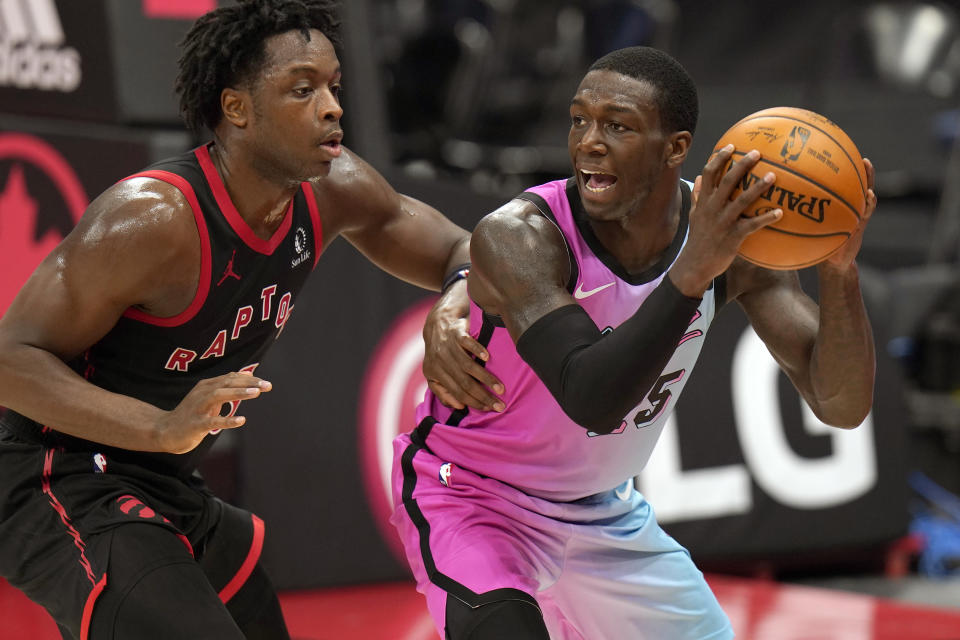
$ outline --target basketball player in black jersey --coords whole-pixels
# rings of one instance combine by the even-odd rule
[[[214,498],[194,469],[220,430],[244,425],[237,406],[272,388],[254,370],[289,318],[297,294],[321,253],[338,236],[343,236],[374,263],[403,280],[436,290],[457,279],[467,258],[468,234],[425,204],[396,193],[377,172],[341,144],[340,65],[334,48],[338,27],[330,0],[248,0],[201,16],[185,38],[177,86],[187,125],[213,131],[213,142],[118,182],[95,199],[73,232],[41,264],[0,321],[0,405],[10,408],[0,424],[0,575],[50,611],[66,639],[288,638],[276,594],[258,563],[264,528],[259,518]],[[429,316],[426,371],[432,387],[456,407],[501,408],[490,391],[500,384],[470,358],[486,352],[466,334],[464,282],[455,283]]]

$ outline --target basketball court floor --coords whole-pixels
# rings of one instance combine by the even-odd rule
[[[960,640],[960,601],[956,608],[927,606],[833,589],[785,584],[766,580],[710,575],[708,579],[728,615],[740,640]],[[438,640],[421,597],[410,583],[399,582],[325,589],[282,592],[281,600],[294,640]],[[0,637],[4,640],[61,640],[54,625],[45,612],[0,579]]]

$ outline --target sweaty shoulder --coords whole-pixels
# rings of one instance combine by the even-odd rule
[[[138,177],[115,183],[93,201],[76,227],[63,244],[64,259],[83,262],[93,269],[105,271],[116,285],[118,296],[132,296],[131,305],[159,315],[173,315],[189,304],[197,285],[201,256],[200,239],[193,211],[185,196],[173,185],[152,178]]]
[[[332,162],[329,174],[311,182],[318,205],[324,228],[325,241],[339,234],[362,226],[362,221],[371,215],[376,215],[390,208],[396,197],[394,190],[380,173],[355,153],[344,147],[341,156]]]
[[[481,219],[474,230],[471,240],[471,258],[472,264],[470,290],[471,297],[486,311],[497,315],[546,287],[563,289],[569,276],[569,261],[565,243],[559,229],[537,209],[536,205],[526,200],[515,199]]]
[[[540,252],[558,243],[562,246],[564,242],[556,225],[542,214],[534,203],[521,199],[514,199],[482,218],[478,223],[473,233],[471,250],[480,249],[493,255],[506,251],[513,253]]]

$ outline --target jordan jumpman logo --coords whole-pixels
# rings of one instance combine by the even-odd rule
[[[236,254],[236,249],[234,248],[233,253],[221,278],[216,285],[219,286],[229,277],[233,277],[239,281],[241,278],[233,269],[234,262]]]

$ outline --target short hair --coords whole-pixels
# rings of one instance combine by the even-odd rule
[[[340,47],[339,29],[340,25],[336,12],[337,0],[240,0],[237,4],[218,8],[200,17],[193,25],[181,42],[182,54],[178,62],[179,70],[174,88],[180,97],[180,112],[188,129],[199,134],[204,126],[212,131],[222,119],[220,98],[223,88],[240,86],[256,78],[266,63],[265,40],[271,36],[299,29],[309,40],[309,29],[316,29],[325,35],[336,48]]]
[[[697,89],[695,83],[679,62],[661,50],[650,47],[635,46],[616,50],[605,55],[594,62],[588,71],[601,70],[610,70],[650,84],[657,89],[657,105],[663,126],[669,132],[688,130],[693,135],[697,124],[699,110]]]

